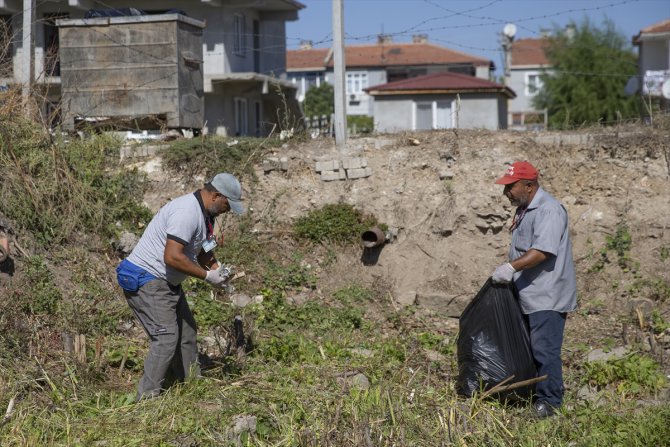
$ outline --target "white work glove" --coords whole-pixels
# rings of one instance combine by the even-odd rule
[[[500,283],[505,284],[511,282],[516,271],[510,263],[506,263],[496,268],[491,277],[493,283]]]
[[[215,270],[208,270],[205,279],[205,281],[215,287],[221,288],[225,286],[229,278],[229,270],[224,269],[223,266]]]

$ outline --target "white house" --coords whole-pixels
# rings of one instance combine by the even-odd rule
[[[638,47],[638,65],[640,82],[636,82],[636,91],[644,96],[656,99],[664,110],[670,109],[670,18],[643,29],[632,39],[632,43]]]
[[[368,88],[367,92],[374,98],[374,120],[375,129],[380,132],[395,132],[409,130],[422,130],[457,128],[507,129],[507,101],[515,97],[515,93],[506,86],[472,76],[457,73],[441,72],[397,81]]]
[[[346,46],[344,55],[346,67],[346,114],[351,115],[362,115],[373,116],[374,110],[373,99],[364,91],[367,87],[429,74],[446,71],[465,74],[488,80],[495,67],[492,61],[428,43],[426,35],[415,35],[411,43],[393,43],[388,36],[381,35],[375,45],[364,45]],[[333,51],[328,48],[312,48],[309,43],[304,43],[301,49],[287,51],[287,78],[296,85],[298,101],[302,101],[306,92],[313,86],[318,86],[324,82],[333,83]]]
[[[508,73],[504,83],[516,93],[516,98],[509,101],[508,124],[511,129],[527,129],[546,128],[547,118],[546,110],[539,110],[532,103],[533,99],[542,88],[542,84],[540,76],[544,70],[551,68],[544,50],[547,44],[547,39],[541,38],[526,38],[512,42],[510,63]]]
[[[0,50],[0,85],[14,85],[24,83],[29,77],[24,69],[23,26],[33,27],[34,57],[34,75],[37,89],[47,100],[45,112],[57,109],[60,93],[60,68],[58,62],[58,30],[55,25],[56,18],[83,18],[88,10],[133,7],[152,14],[181,9],[188,17],[207,22],[203,37],[203,61],[205,108],[205,132],[226,135],[265,135],[279,122],[278,111],[287,105],[295,113],[300,113],[295,99],[295,85],[286,81],[286,22],[298,20],[298,11],[305,7],[296,0],[267,0],[259,1],[231,0],[137,0],[133,2],[113,0],[59,0],[37,1],[30,24],[24,25],[24,10],[29,11],[30,0],[0,0],[0,38],[4,44]]]

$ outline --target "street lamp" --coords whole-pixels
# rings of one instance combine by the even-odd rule
[[[505,80],[510,76],[511,54],[511,49],[513,40],[517,30],[515,25],[511,23],[507,23],[503,29],[502,47],[504,52],[504,76]]]

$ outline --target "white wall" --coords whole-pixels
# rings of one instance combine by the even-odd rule
[[[539,73],[540,69],[512,69],[509,77],[507,80],[507,86],[515,92],[517,97],[509,101],[509,106],[510,112],[521,111],[531,111],[536,110],[532,104],[533,95],[526,95],[526,77],[527,73]]]
[[[414,116],[416,102],[451,101],[453,105],[451,110],[454,126],[460,128],[472,128],[496,130],[502,128],[506,128],[506,97],[500,94],[490,93],[482,93],[480,94],[466,94],[460,95],[460,108],[456,103],[456,95],[451,94],[439,95],[418,95],[410,96],[400,95],[376,96],[374,104],[375,130],[379,132],[396,132],[406,130],[414,130],[415,123]]]
[[[640,47],[640,53],[639,57],[641,73],[643,74],[648,70],[666,70],[670,69],[670,38],[663,40],[642,40]]]
[[[376,96],[374,103],[374,128],[376,132],[387,132],[391,133],[406,130],[411,130],[413,125],[412,114],[412,110],[414,102],[412,98],[400,96]]]

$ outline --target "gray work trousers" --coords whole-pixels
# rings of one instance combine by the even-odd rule
[[[150,348],[144,362],[144,373],[138,385],[137,400],[154,397],[160,394],[167,373],[171,372],[175,380],[182,381],[190,375],[199,375],[198,356],[196,340],[197,330],[195,321],[180,285],[172,286],[164,279],[155,279],[140,287],[136,292],[125,292],[128,303],[142,325],[150,340]]]

